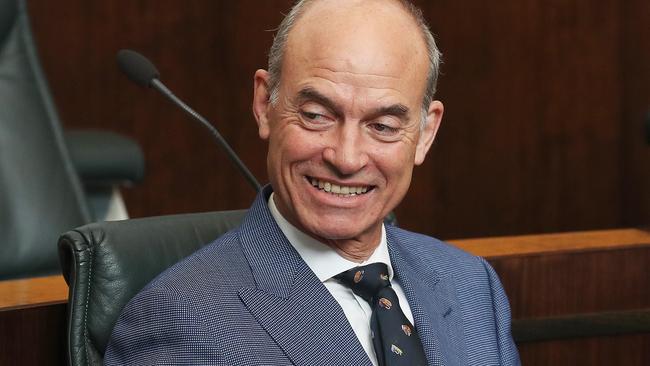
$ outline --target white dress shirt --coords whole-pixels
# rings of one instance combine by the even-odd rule
[[[382,223],[382,230],[380,242],[374,252],[366,261],[359,263],[348,260],[337,253],[334,249],[302,232],[286,220],[278,210],[273,200],[274,194],[271,194],[268,203],[271,213],[280,228],[291,244],[340,305],[358,339],[374,365],[377,365],[377,358],[373,346],[370,328],[370,320],[372,311],[369,303],[362,298],[353,293],[351,289],[332,277],[354,267],[379,262],[388,265],[388,273],[391,284],[399,299],[400,306],[407,318],[413,325],[413,316],[404,292],[397,278],[393,278],[394,274],[391,264],[386,238],[385,228]]]

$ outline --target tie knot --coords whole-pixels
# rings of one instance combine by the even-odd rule
[[[363,266],[358,266],[334,276],[344,284],[351,288],[354,293],[370,303],[380,290],[390,286],[390,284],[387,265],[383,263],[374,263]]]

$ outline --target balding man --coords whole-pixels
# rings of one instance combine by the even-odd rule
[[[485,261],[432,238],[383,225],[383,218],[397,206],[409,188],[413,167],[422,163],[435,137],[443,112],[443,104],[433,99],[440,57],[433,39],[418,10],[404,0],[299,0],[282,22],[269,55],[269,69],[255,72],[253,109],[261,138],[269,143],[267,161],[270,183],[258,196],[241,226],[163,273],[130,302],[119,319],[106,352],[106,364],[323,365],[519,365],[518,355],[510,333],[510,314],[506,296],[494,271]]]

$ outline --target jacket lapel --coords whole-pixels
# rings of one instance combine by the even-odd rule
[[[415,325],[421,338],[429,364],[450,366],[467,364],[462,323],[462,316],[458,304],[453,278],[441,276],[435,269],[437,265],[435,256],[425,257],[406,253],[397,238],[387,230],[387,238],[392,265],[396,276],[403,287],[414,317]]]
[[[240,298],[247,308],[293,363],[299,365],[333,364],[340,365],[371,365],[370,361],[349,324],[340,306],[287,240],[268,211],[266,200],[271,191],[267,188],[257,199],[243,223],[240,232],[240,240],[255,280],[255,287],[244,287],[239,290]]]

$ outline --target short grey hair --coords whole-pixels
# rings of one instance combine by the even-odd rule
[[[278,28],[269,52],[268,64],[269,78],[270,102],[275,105],[278,100],[283,58],[289,34],[298,19],[305,11],[309,5],[316,0],[298,0],[293,6],[290,11],[282,21]],[[423,15],[421,10],[407,0],[396,0],[401,4],[408,13],[412,16],[420,30],[425,42],[427,50],[429,62],[429,66],[425,92],[422,103],[421,120],[421,127],[423,128],[425,124],[429,106],[435,95],[440,65],[442,61],[442,55],[437,46],[435,40]]]

